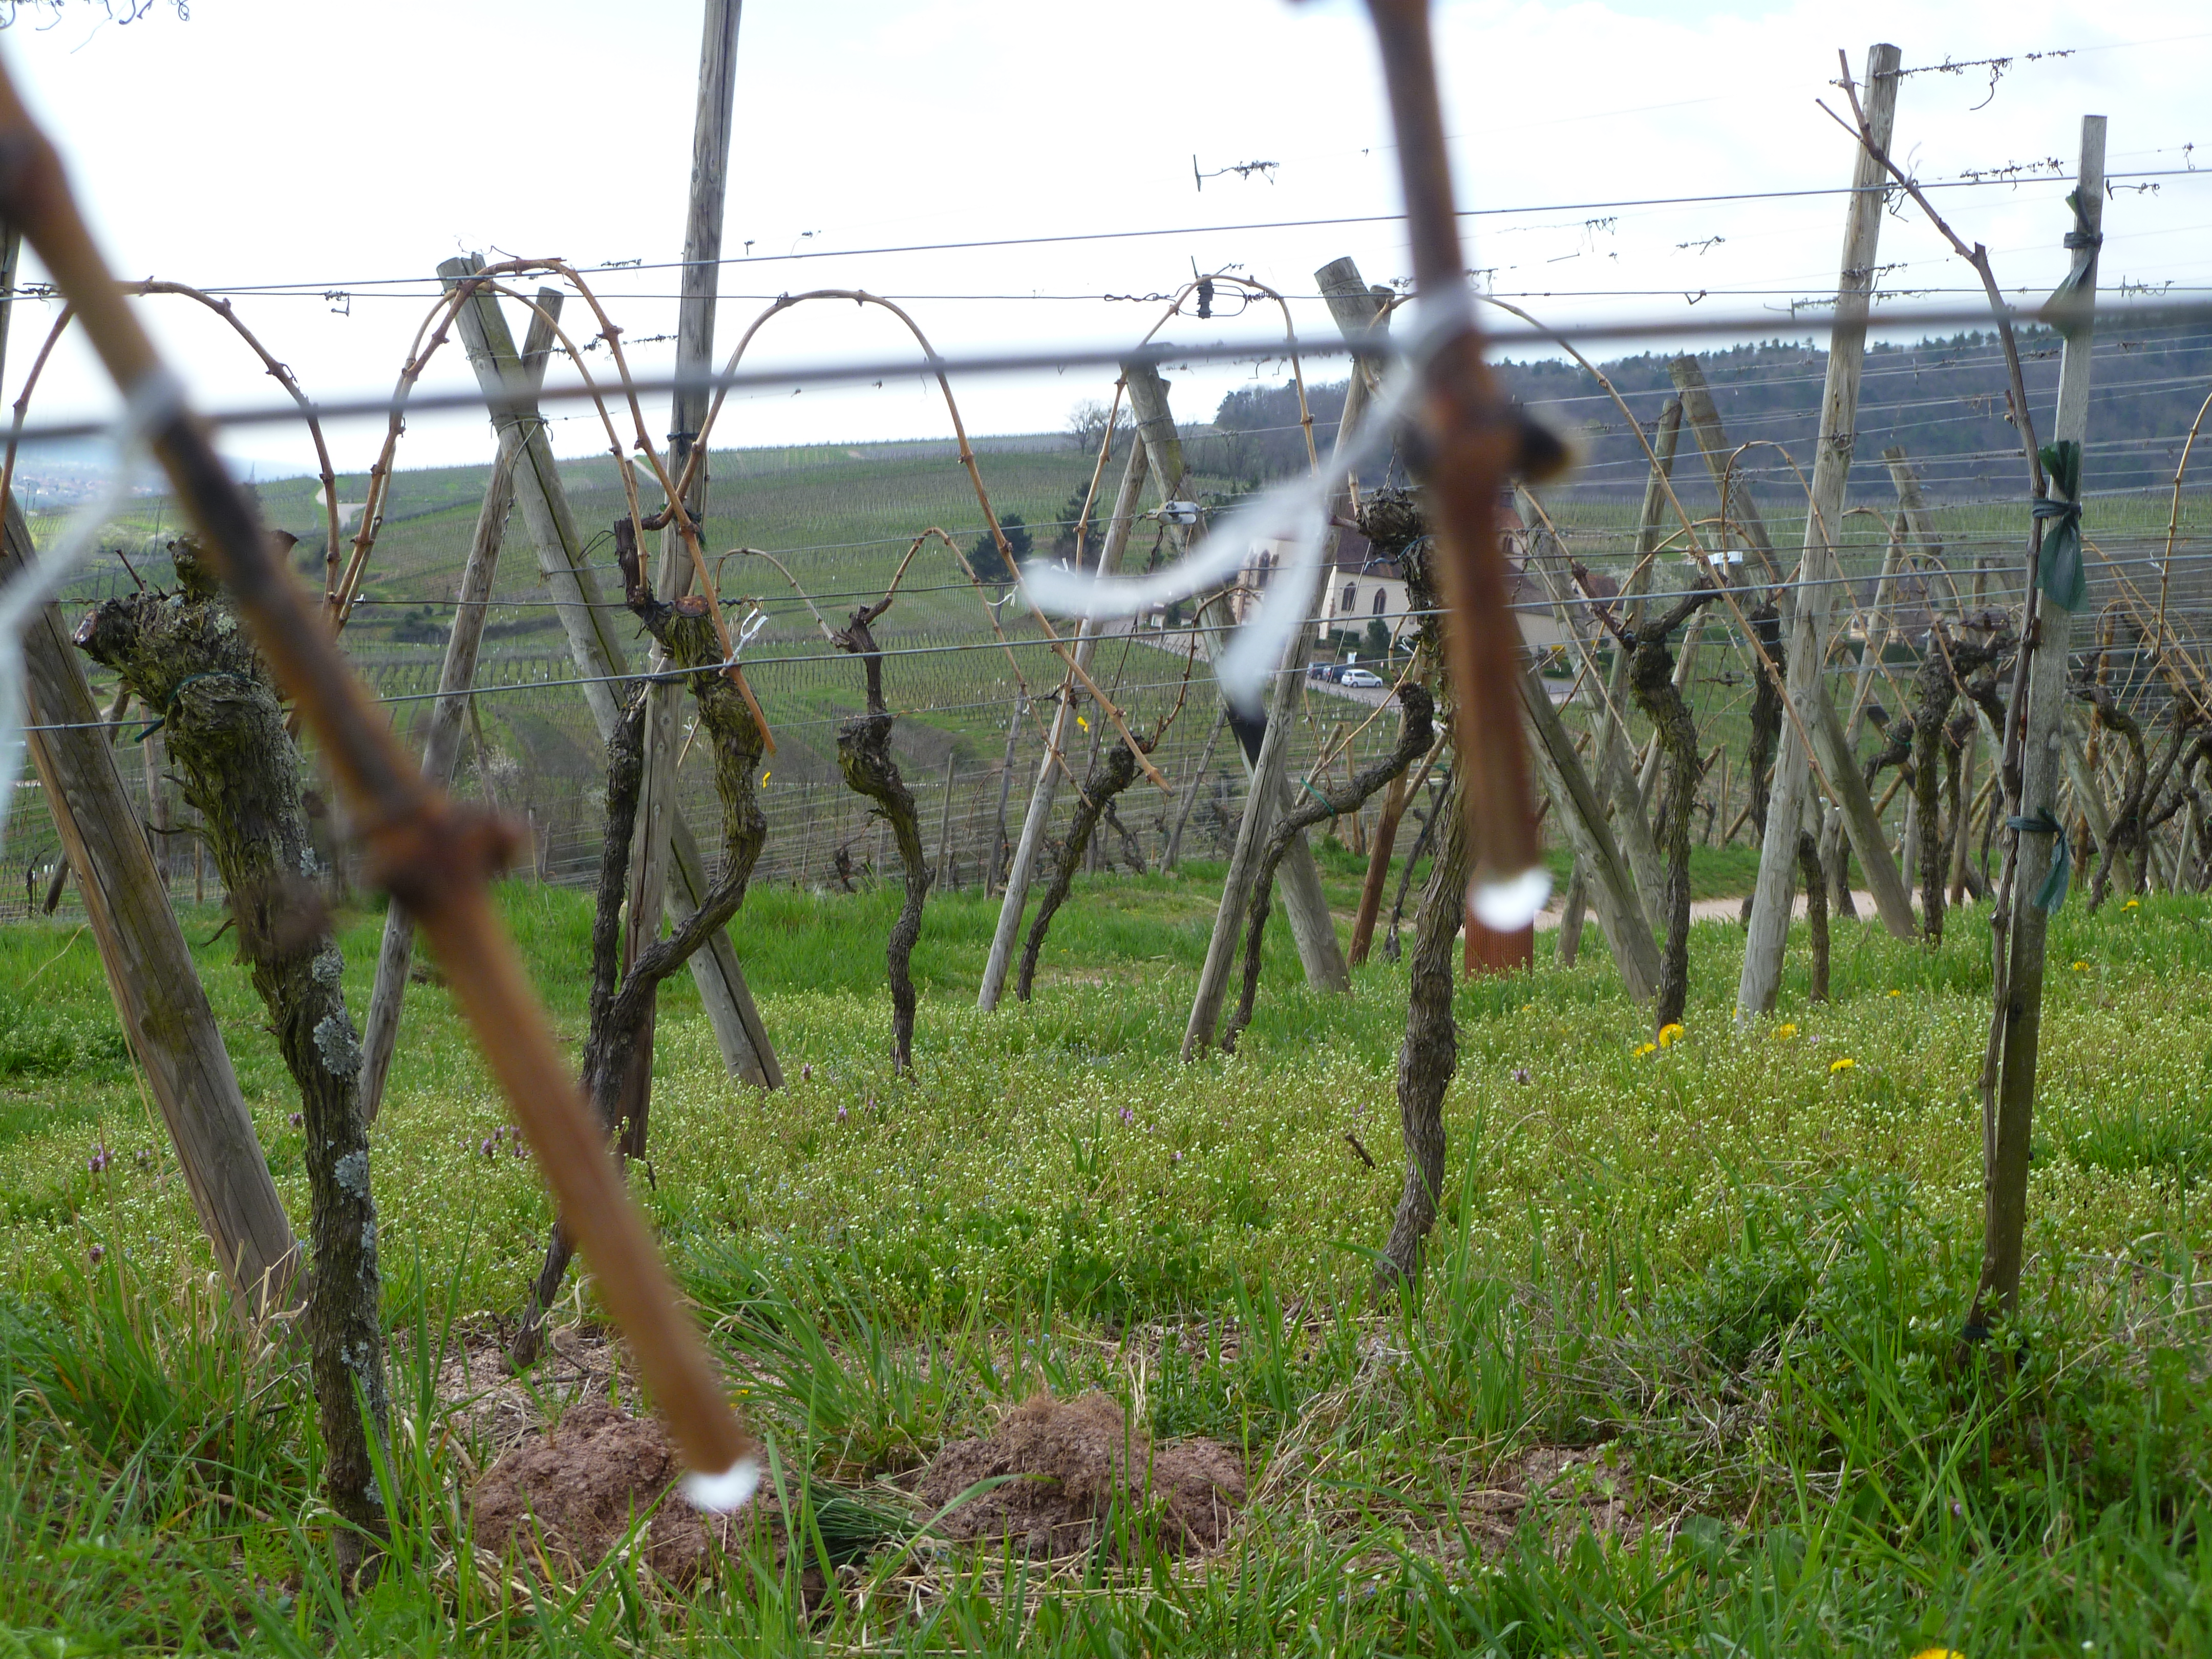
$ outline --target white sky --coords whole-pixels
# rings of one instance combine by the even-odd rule
[[[726,255],[753,254],[723,271],[719,357],[767,298],[812,287],[862,287],[902,300],[942,351],[1133,341],[1160,307],[1100,302],[1104,293],[1148,295],[1231,261],[1297,297],[1311,295],[1314,268],[1349,252],[1372,282],[1407,274],[1395,223],[1213,231],[965,252],[862,253],[891,245],[1395,213],[1395,161],[1364,10],[1346,0],[1131,0],[1107,10],[1047,0],[858,0],[838,5],[753,0],[741,25]],[[303,296],[239,295],[240,312],[318,398],[387,392],[428,304],[429,272],[455,251],[562,255],[580,264],[679,257],[700,22],[696,0],[534,0],[529,7],[420,0],[349,8],[262,0],[193,0],[189,22],[164,9],[129,27],[94,26],[92,4],[41,33],[21,21],[0,49],[59,143],[118,272],[211,285],[305,284]],[[1439,40],[1462,205],[1534,210],[1468,222],[1469,260],[1548,319],[1685,315],[1686,292],[1744,311],[1833,291],[1843,205],[1840,198],[1595,210],[1577,203],[1844,185],[1851,144],[1818,109],[1844,46],[1857,73],[1873,40],[1896,41],[1908,67],[2014,54],[1991,99],[1987,70],[1911,76],[1901,92],[1896,146],[1926,179],[2056,156],[2071,173],[2081,113],[2108,114],[2113,175],[2203,167],[2108,204],[2103,278],[2212,289],[2212,15],[2199,0],[2151,0],[2091,10],[2038,0],[1705,4],[1696,0],[1475,0],[1439,7]],[[718,446],[945,434],[934,392],[914,376],[872,387],[733,398]],[[2006,284],[2044,290],[2062,273],[2064,181],[1941,193],[1960,231],[1986,242]],[[278,393],[218,322],[173,299],[145,304],[204,406],[264,403]],[[1109,394],[1110,370],[957,383],[971,432],[1055,429],[1076,400]],[[769,325],[754,361],[888,356],[902,340],[881,314],[820,304]],[[1969,275],[1914,215],[1884,224],[1885,286],[1959,292]],[[615,270],[593,279],[632,340],[673,327],[673,272]],[[490,441],[481,416],[419,420],[399,451],[403,467],[484,459]],[[112,407],[89,355],[64,344],[46,377],[33,420]],[[1176,374],[1178,415],[1200,420],[1250,367]],[[27,305],[16,320],[3,395],[12,400],[52,307]],[[1278,325],[1258,312],[1238,321],[1175,325],[1170,339],[1269,339]],[[297,464],[306,441],[270,427],[232,440],[237,453]],[[340,466],[365,468],[382,428],[361,422],[331,434]],[[1274,178],[1192,179],[1200,168],[1274,160]],[[594,421],[556,425],[564,453],[604,446]],[[457,346],[425,385],[467,384]],[[1324,308],[1297,302],[1301,333],[1328,331]],[[640,372],[668,368],[668,345],[635,349]]]

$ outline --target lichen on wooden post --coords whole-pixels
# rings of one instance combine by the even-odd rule
[[[367,1438],[387,1439],[388,1412],[377,1242],[367,1127],[360,1105],[361,1046],[343,998],[343,958],[317,884],[322,868],[313,848],[297,756],[269,669],[191,540],[170,544],[179,586],[175,592],[143,592],[103,602],[78,627],[76,644],[119,675],[136,699],[163,720],[171,754],[228,893],[242,951],[301,1100],[311,1218],[313,1284],[307,1310],[311,1371],[325,1449],[326,1497],[340,1523],[333,1543],[349,1579],[386,1523]]]

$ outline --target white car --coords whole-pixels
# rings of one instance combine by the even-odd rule
[[[1359,689],[1378,689],[1383,686],[1384,681],[1372,672],[1364,668],[1355,667],[1346,670],[1339,682],[1346,687]]]

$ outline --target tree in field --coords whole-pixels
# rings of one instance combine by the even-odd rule
[[[1010,514],[1000,519],[1000,526],[1006,542],[1005,553],[988,529],[977,537],[969,552],[969,563],[978,580],[1001,586],[1011,586],[1018,580],[1017,566],[1033,554],[1033,538],[1020,516]]]

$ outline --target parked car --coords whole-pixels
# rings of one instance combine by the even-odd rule
[[[1340,678],[1340,683],[1346,687],[1360,689],[1378,689],[1383,686],[1384,681],[1371,671],[1358,667],[1352,667],[1345,670]]]

